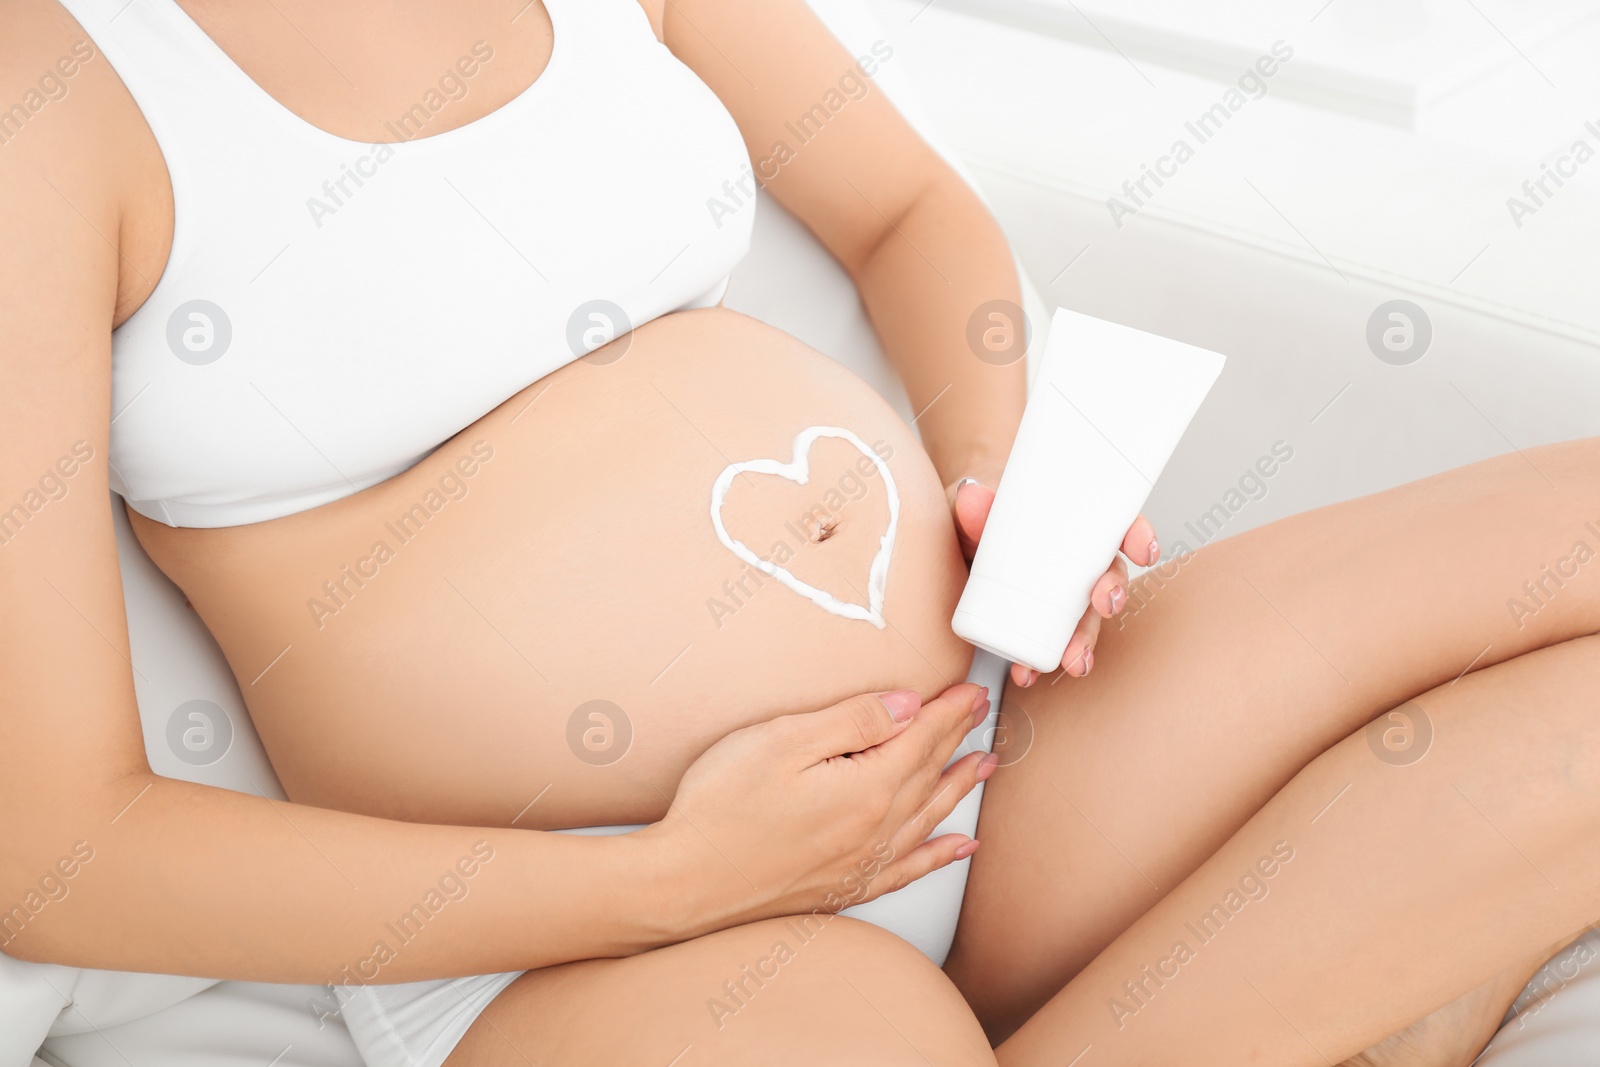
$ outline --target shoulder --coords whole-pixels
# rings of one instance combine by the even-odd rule
[[[40,210],[70,206],[67,219],[98,234],[93,241],[114,263],[130,250],[125,243],[140,235],[167,191],[164,164],[144,118],[114,69],[89,34],[57,0],[0,0],[0,161],[0,197],[8,201],[13,211],[41,221]],[[53,218],[57,211],[49,209],[41,218]],[[118,303],[134,294],[121,291]]]
[[[88,178],[91,169],[114,172],[119,168],[95,165],[109,162],[130,147],[127,126],[144,127],[131,97],[90,36],[56,0],[0,0],[0,21],[6,28],[0,35],[0,167],[7,172],[23,169]]]
[[[68,197],[93,225],[114,216],[115,184],[105,141],[115,135],[110,82],[116,78],[88,35],[55,0],[0,0],[0,21],[6,28],[0,35],[0,186],[15,212],[29,212],[31,203],[57,195]]]
[[[0,0],[0,21],[6,28],[0,36],[0,115],[4,116],[0,142],[8,146],[30,133],[39,133],[39,140],[65,139],[91,122],[104,117],[120,83],[89,35],[56,0]]]

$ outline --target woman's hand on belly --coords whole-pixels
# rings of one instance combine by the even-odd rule
[[[899,888],[976,851],[977,841],[959,833],[928,837],[969,791],[993,771],[996,758],[979,752],[945,766],[967,733],[990,711],[987,688],[963,682],[923,705],[913,690],[855,697],[818,712],[785,716],[736,731],[708,749],[684,774],[666,817],[639,834],[661,848],[658,854],[689,859],[672,867],[695,872],[672,901],[689,909],[705,933],[758,919],[823,910],[831,913]]]

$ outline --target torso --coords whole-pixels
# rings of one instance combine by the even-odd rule
[[[137,516],[134,528],[154,561],[183,588],[226,654],[274,765],[293,800],[417,821],[551,828],[650,821],[662,814],[684,768],[730,730],[784,713],[815,709],[855,693],[911,686],[929,694],[963,678],[970,654],[947,625],[964,573],[937,477],[908,429],[867,385],[788,336],[735,313],[714,309],[662,317],[632,333],[625,357],[607,366],[578,361],[513,398],[409,471],[352,497],[273,522],[215,530],[173,529]],[[887,626],[832,614],[741,561],[718,540],[710,520],[711,487],[728,462],[767,457],[788,461],[796,434],[812,425],[842,426],[887,455],[901,504],[883,608]],[[814,444],[806,487],[769,476],[739,478],[723,506],[728,532],[766,556],[782,541],[793,575],[848,602],[868,602],[867,574],[888,517],[886,485],[849,443],[827,438]]]
[[[142,306],[117,327],[113,349],[112,487],[142,514],[172,526],[219,527],[259,522],[311,508],[380,482],[407,467],[501,401],[599,344],[612,333],[681,308],[710,305],[747,248],[752,212],[721,218],[706,207],[747,156],[737,126],[710,90],[657,40],[635,0],[548,0],[551,40],[506,41],[546,8],[533,5],[501,25],[421,28],[407,11],[392,14],[408,36],[432,29],[443,46],[430,52],[430,66],[391,78],[393,99],[358,101],[380,111],[356,129],[322,127],[332,117],[266,91],[288,79],[256,38],[229,22],[220,37],[256,40],[240,65],[174,0],[148,0],[120,12],[114,0],[66,0],[115,64],[159,141],[176,210],[161,278]],[[311,53],[322,79],[365,54],[332,47],[349,28],[291,9],[300,32],[325,43]],[[524,46],[548,59],[509,85],[480,84]],[[487,99],[486,89],[500,88],[510,99]]]
[[[963,572],[941,487],[912,433],[865,384],[784,334],[724,310],[667,314],[633,331],[621,359],[571,362],[506,400],[407,471],[332,503],[251,525],[185,530],[132,514],[142,545],[191,600],[225,652],[276,769],[292,799],[403,819],[544,828],[646,821],[662,814],[682,771],[707,745],[739,726],[866,691],[911,685],[929,693],[962,677],[970,654],[947,627]],[[886,455],[901,503],[882,612],[887,626],[833,614],[746,564],[719,541],[710,517],[712,484],[730,461],[789,458],[797,433],[817,425],[843,427]],[[737,479],[723,509],[729,533],[766,555],[782,541],[794,576],[850,602],[867,602],[867,573],[888,516],[888,491],[869,458],[828,437],[814,445],[808,486],[748,474]],[[415,91],[413,73],[452,61],[475,13],[505,28],[504,11],[425,9],[442,24],[417,34],[414,21],[372,43],[357,92],[297,52],[268,9],[208,12],[193,3],[187,9],[266,90],[317,126],[356,138]],[[131,161],[130,215],[120,319],[139,301],[146,281],[160,276],[173,214],[155,141],[152,159]],[[529,85],[550,56],[550,24],[537,4],[511,24],[520,41],[453,121],[489,113]],[[333,21],[301,30],[314,39],[338,39]],[[365,19],[341,39],[372,38]]]

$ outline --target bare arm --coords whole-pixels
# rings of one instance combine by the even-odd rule
[[[967,342],[969,320],[989,301],[1021,302],[1011,253],[998,225],[966,183],[923,141],[802,0],[645,0],[671,49],[718,94],[741,127],[758,179],[811,229],[853,277],[880,339],[906,385],[927,448],[946,486],[970,476],[992,486],[997,483],[1026,398],[1023,363],[999,365],[978,358]],[[866,57],[868,66],[894,62],[891,48]],[[810,115],[804,143],[797,135],[798,122]]]
[[[0,787],[6,831],[0,861],[0,946],[15,957],[87,966],[303,981],[333,981],[371,957],[376,942],[396,940],[383,926],[404,916],[444,882],[469,889],[383,970],[386,979],[516,968],[538,961],[631,951],[673,933],[645,928],[646,913],[622,906],[625,894],[652,896],[665,872],[631,860],[638,843],[497,830],[405,825],[293,805],[157,777],[146,763],[133,686],[107,479],[111,326],[121,292],[147,284],[117,253],[123,218],[118,160],[129,146],[105,124],[104,60],[75,75],[68,95],[38,111],[0,151],[0,510]],[[0,46],[0,100],[19,100],[78,38],[62,20],[36,17],[41,5],[27,5],[23,31]]]
[[[898,724],[873,696],[735,734],[697,761],[664,822],[628,837],[593,838],[510,830],[404,824],[275,801],[157,777],[146,762],[133,686],[107,478],[111,326],[154,283],[121,253],[124,236],[147,222],[128,210],[126,161],[134,156],[126,92],[104,62],[84,66],[66,97],[51,101],[0,147],[0,610],[0,949],[16,958],[80,966],[291,982],[403,981],[514,969],[634,952],[750,919],[810,909],[884,839],[902,846],[871,895],[956,859],[959,839],[918,844],[975,780],[975,762],[962,761],[923,791],[899,786],[940,766],[969,723],[977,687],[963,686]],[[20,0],[7,6],[0,44],[0,101],[20,100],[83,35],[50,0]],[[429,914],[424,932],[401,943],[394,933],[421,906]],[[898,758],[829,760],[866,743]],[[950,797],[926,804],[936,787]]]
[[[1025,336],[1015,264],[999,226],[965,182],[925,143],[864,74],[895,59],[887,43],[865,58],[850,56],[802,0],[641,0],[672,50],[715,91],[735,116],[762,184],[809,227],[852,276],[888,355],[905,383],[925,446],[947,489],[964,551],[970,558],[982,533],[1026,399],[1025,365],[1019,357]],[[1088,674],[1102,619],[1115,615],[1126,602],[1127,566],[1118,557],[1098,582],[1061,665],[1074,677]],[[1153,529],[1140,515],[1124,539],[1123,552],[1137,564],[1153,566],[1160,554]],[[1032,685],[1038,673],[1014,664],[1010,676],[1022,686]],[[966,477],[982,483],[956,492]]]

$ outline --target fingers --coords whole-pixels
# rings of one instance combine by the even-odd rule
[[[979,847],[979,841],[958,833],[950,833],[923,843],[890,863],[881,875],[872,881],[869,894],[861,903],[901,888],[951,863],[970,857]]]
[[[943,768],[955,751],[963,742],[968,734],[988,717],[992,706],[988,688],[979,686],[979,691],[972,708],[970,719],[963,723],[959,721],[950,731],[939,739],[930,753],[927,761],[930,766]]]
[[[778,720],[791,734],[791,749],[800,755],[803,766],[809,766],[841,755],[864,752],[905,731],[922,709],[920,697],[914,690],[900,690],[891,692],[856,696],[817,712],[786,716]]]
[[[907,852],[926,841],[976,785],[990,777],[999,763],[999,757],[984,751],[968,755],[946,767],[933,783],[930,791],[926,786],[906,796],[908,814],[903,825],[889,840],[897,854]]]
[[[1118,555],[1107,571],[1096,583],[1091,592],[1090,601],[1092,608],[1104,618],[1111,618],[1121,611],[1127,602],[1128,575],[1126,562]]]
[[[1122,556],[1116,557],[1091,590],[1089,611],[1080,622],[1063,655],[1062,666],[1069,675],[1082,678],[1093,668],[1093,648],[1099,634],[1102,619],[1113,618],[1125,608],[1128,601],[1128,568],[1123,556],[1141,566],[1152,566],[1160,559],[1160,548],[1153,526],[1145,516],[1139,515],[1130,527],[1121,545]],[[1039,673],[1018,663],[1010,667],[1010,678],[1018,687],[1027,688],[1038,682]]]
[[[952,508],[958,537],[964,557],[970,562],[975,554],[977,545],[981,537],[995,497],[994,491],[981,483],[970,479],[963,479],[956,486],[952,494]]]
[[[1093,668],[1093,648],[1101,629],[1102,617],[1092,609],[1085,612],[1068,644],[1062,659],[1062,666],[1068,675],[1075,677],[1084,677]]]
[[[1110,597],[1102,593],[1103,588],[1118,584],[1117,566],[1098,582],[1092,600],[1096,602],[1081,618],[1063,654],[1061,666],[1070,677],[1085,677],[1094,666],[1094,647],[1102,627],[1103,613],[1098,604],[1109,601]],[[1020,687],[1027,688],[1038,682],[1039,672],[1018,664],[1012,664],[1010,671],[1011,680]],[[1124,570],[1120,578],[1124,591],[1126,579]],[[1119,612],[1126,602],[1125,598],[1116,606]]]
[[[1160,559],[1160,548],[1153,526],[1145,516],[1141,514],[1130,527],[1122,544],[1122,552],[1137,565],[1148,567],[1153,565]]]
[[[942,767],[944,761],[976,723],[976,712],[986,693],[983,687],[970,683],[963,683],[952,687],[922,706],[910,724],[889,740],[863,755],[863,762],[869,765],[878,760],[898,782],[903,782],[919,769],[928,766]]]
[[[952,701],[952,713],[947,724],[931,717],[919,732],[926,749],[915,766],[942,770],[968,734],[989,714],[991,705],[987,687],[964,683],[956,688],[963,691]],[[909,740],[918,740],[914,734]]]

